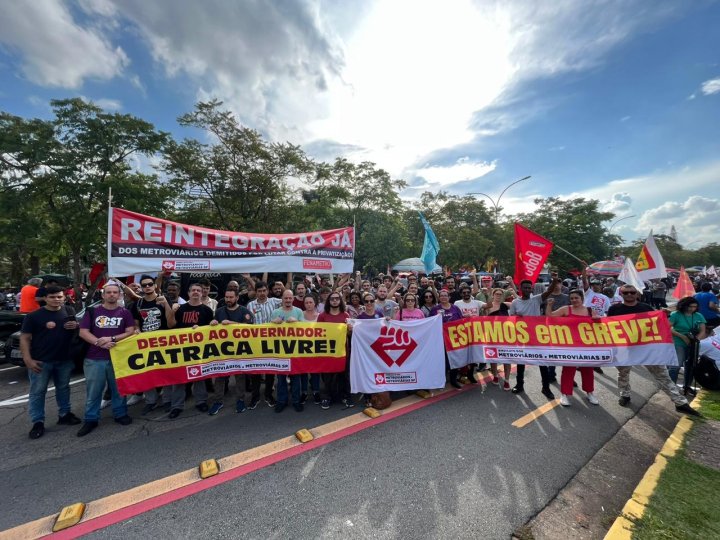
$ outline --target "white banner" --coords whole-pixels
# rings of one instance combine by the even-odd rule
[[[373,393],[377,392],[443,388],[445,384],[445,370],[442,325],[440,315],[431,318],[411,321],[361,320],[354,320],[351,351],[350,374],[352,392]]]

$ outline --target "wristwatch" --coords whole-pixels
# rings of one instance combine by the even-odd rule
[[[112,335],[111,340],[114,343],[116,343],[116,338],[117,337],[113,336]]]

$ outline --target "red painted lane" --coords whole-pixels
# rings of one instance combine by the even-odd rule
[[[386,413],[375,419],[369,419],[359,424],[341,429],[336,432],[259,459],[209,478],[179,488],[157,496],[78,524],[65,530],[44,537],[59,540],[74,539],[132,518],[139,515],[233,480],[261,469],[331,443],[369,428],[462,393],[470,388],[479,388],[481,385],[466,385],[461,389],[442,393],[396,410]],[[489,382],[493,376],[486,376],[482,382]]]

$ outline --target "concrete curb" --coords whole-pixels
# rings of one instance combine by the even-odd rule
[[[656,488],[661,474],[667,465],[668,459],[674,456],[680,448],[687,434],[694,423],[689,417],[685,416],[679,420],[675,428],[657,455],[654,462],[649,468],[635,489],[631,497],[626,503],[620,514],[606,534],[605,540],[631,540],[633,533],[634,526],[633,522],[643,516],[649,500]],[[705,391],[701,390],[693,401],[696,406],[700,403]]]

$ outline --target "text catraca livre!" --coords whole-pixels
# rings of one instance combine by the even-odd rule
[[[138,352],[127,356],[127,366],[133,370],[142,370],[159,366],[177,365],[221,357],[253,357],[325,356],[338,354],[338,344],[336,339],[326,339],[326,328],[306,326],[285,325],[274,327],[237,325],[210,329],[206,328],[165,335],[156,335],[149,337],[140,337],[136,339]]]

